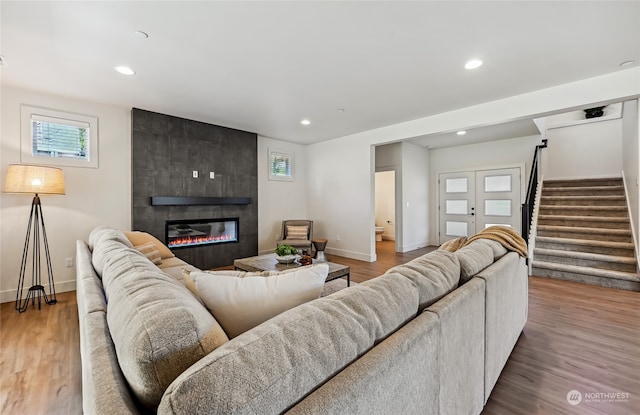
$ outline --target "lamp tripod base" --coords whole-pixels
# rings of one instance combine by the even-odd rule
[[[33,200],[31,210],[24,246],[21,265],[15,306],[16,310],[21,313],[27,310],[30,300],[32,305],[38,304],[39,310],[43,301],[50,306],[57,303],[50,255],[41,207],[40,200],[37,193]],[[22,296],[29,254],[29,249],[31,241],[32,249],[31,263],[32,275],[32,285],[28,290],[26,296],[23,301]],[[45,263],[48,275],[49,291],[49,296],[41,282],[41,244],[44,249],[45,257]]]
[[[57,303],[57,299],[55,297],[51,298],[48,297],[43,285],[34,285],[28,289],[27,296],[23,301],[19,301],[16,305],[16,309],[20,312],[24,312],[27,308],[31,299],[31,305],[35,306],[36,300],[37,298],[38,309],[41,309],[41,303],[43,299],[47,305],[52,305]]]

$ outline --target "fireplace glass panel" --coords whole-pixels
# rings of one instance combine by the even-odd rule
[[[228,219],[207,219],[168,221],[166,223],[166,243],[169,248],[181,248],[221,243],[238,242],[238,218],[232,218]]]

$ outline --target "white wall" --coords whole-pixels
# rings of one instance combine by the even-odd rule
[[[64,167],[66,195],[41,197],[43,212],[51,256],[55,284],[58,292],[75,290],[75,267],[65,268],[65,258],[75,258],[75,240],[86,239],[93,228],[99,225],[108,225],[128,230],[131,222],[131,152],[130,113],[129,109],[45,94],[2,85],[1,89],[2,115],[0,160],[3,186],[7,165],[20,163],[20,103],[70,112],[97,116],[99,127],[99,165],[97,169],[90,168]],[[1,193],[0,198],[0,239],[1,243],[0,266],[0,302],[14,301],[22,253],[32,196]],[[26,288],[31,285],[29,268],[25,284]],[[48,278],[43,264],[43,281]]]
[[[309,216],[314,218],[319,224],[317,235],[328,239],[327,253],[334,254],[370,262],[375,261],[374,204],[374,149],[370,144],[357,139],[335,139],[308,146],[307,152],[308,169],[308,204]]]
[[[640,170],[640,107],[637,100],[632,100],[624,103],[622,129],[622,137],[623,157],[622,164],[625,183],[625,188],[629,205],[631,224],[638,262],[640,263],[639,243],[640,233],[640,197],[639,192]]]
[[[420,248],[428,245],[430,229],[429,224],[430,203],[429,194],[429,150],[408,142],[403,142],[402,149],[403,160],[402,165],[402,219],[403,236],[399,248],[400,252],[405,252]]]
[[[305,146],[258,136],[258,246],[259,254],[263,254],[273,252],[276,246],[276,240],[280,238],[282,220],[289,219],[316,219],[308,215],[306,192],[307,183],[306,150]],[[294,154],[294,181],[273,181],[268,179],[269,168],[268,153],[269,149]],[[321,237],[318,227],[319,223],[314,223],[314,237]]]
[[[554,179],[613,177],[620,177],[622,162],[622,119],[613,119],[599,122],[594,122],[551,129],[547,130],[548,147],[543,158],[542,169],[545,180]]]

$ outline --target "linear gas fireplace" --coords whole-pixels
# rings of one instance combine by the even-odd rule
[[[165,222],[165,236],[167,246],[172,249],[233,242],[237,243],[239,233],[238,229],[239,223],[239,218],[227,218],[223,219],[205,219],[183,220],[170,220]]]

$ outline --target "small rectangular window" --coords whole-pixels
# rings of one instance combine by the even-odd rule
[[[273,180],[294,181],[294,175],[293,154],[269,150],[269,179]]]
[[[75,114],[23,105],[21,109],[22,127],[22,145],[21,158],[22,162],[40,163],[52,165],[90,167],[98,167],[97,146],[97,117]]]

